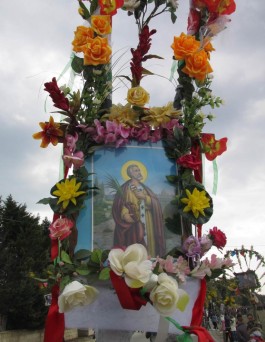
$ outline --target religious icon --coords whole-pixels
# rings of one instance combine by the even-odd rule
[[[153,256],[159,255],[161,256],[165,254],[165,242],[163,216],[162,208],[157,196],[155,194],[148,186],[144,184],[147,175],[147,171],[143,163],[136,161],[129,161],[122,166],[122,173],[126,181],[117,192],[114,198],[112,212],[115,223],[114,240],[114,246],[126,247],[134,243],[140,243],[147,247],[149,254]]]
[[[151,257],[163,256],[170,250],[180,245],[181,236],[171,232],[166,225],[166,218],[174,216],[175,209],[171,203],[175,195],[175,188],[166,180],[166,175],[176,175],[176,164],[166,157],[163,147],[158,143],[154,144],[146,143],[132,145],[116,149],[103,147],[98,149],[87,163],[88,168],[93,172],[93,183],[98,189],[86,203],[87,208],[80,213],[80,217],[77,223],[79,235],[78,240],[78,248],[90,249],[94,248],[107,249],[114,247],[125,247],[136,242],[145,245]]]

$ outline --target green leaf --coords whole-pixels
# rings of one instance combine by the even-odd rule
[[[82,167],[75,171],[75,176],[79,179],[83,181],[81,182],[87,181],[88,183],[88,177],[92,175],[94,173],[88,173],[88,172],[85,166],[82,166]]]
[[[150,71],[144,68],[142,68],[142,74],[149,75],[153,75],[155,74]]]
[[[61,251],[61,260],[66,263],[71,264],[72,264],[71,258],[70,257],[65,251]]]
[[[175,175],[167,175],[166,178],[167,179],[169,183],[175,184],[179,181],[179,177]]]
[[[84,59],[79,57],[75,55],[72,61],[71,66],[74,71],[75,72],[79,74],[84,70]]]
[[[63,291],[64,287],[71,282],[71,280],[70,276],[67,275],[67,276],[62,277],[61,281],[60,282],[60,292]]]
[[[109,275],[110,271],[110,268],[108,267],[104,268],[103,268],[100,273],[99,276],[99,280],[107,280],[111,277]]]
[[[102,255],[102,251],[100,249],[96,249],[92,252],[91,257],[91,261],[97,264],[100,264],[101,263]]]
[[[98,0],[92,0],[91,2],[90,11],[91,15],[97,10],[98,6]]]
[[[74,259],[79,261],[80,260],[86,259],[90,257],[91,253],[89,250],[83,249],[81,249],[77,251],[74,255]]]
[[[41,199],[41,200],[36,203],[38,204],[45,204],[45,205],[50,203],[50,200],[53,198],[45,198]]]
[[[165,59],[162,57],[157,55],[151,54],[144,56],[143,61],[145,61],[145,60],[154,58],[159,59]]]
[[[48,278],[46,279],[41,278],[33,277],[33,279],[39,282],[44,283],[48,282]]]
[[[192,342],[193,340],[189,333],[187,332],[184,333],[184,334],[177,336],[177,342]]]
[[[132,82],[132,79],[128,76],[124,75],[120,75],[116,77],[120,78],[124,78],[131,82]]]
[[[172,11],[170,11],[171,15],[171,20],[173,24],[175,23],[177,18],[176,14]]]
[[[77,1],[79,2],[79,6],[83,9],[83,13],[84,12],[82,16],[85,20],[90,18],[90,14],[88,10],[84,4],[83,5],[83,1],[79,0],[81,1]]]
[[[179,299],[177,303],[177,308],[182,312],[184,312],[186,308],[186,307],[188,304],[190,299],[188,294],[183,290],[179,289],[178,292],[180,296],[179,295]]]
[[[90,270],[86,269],[78,268],[76,270],[77,273],[83,276],[86,276],[90,274]]]

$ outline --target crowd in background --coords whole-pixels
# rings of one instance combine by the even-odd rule
[[[258,319],[254,319],[253,314],[244,308],[234,309],[226,310],[219,312],[212,310],[208,311],[206,310],[204,322],[204,325],[208,330],[213,329],[217,330],[223,333],[223,342],[265,342],[263,337],[262,326]]]

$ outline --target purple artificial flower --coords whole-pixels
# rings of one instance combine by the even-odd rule
[[[200,255],[201,251],[201,247],[199,239],[194,236],[189,236],[184,242],[183,247],[182,247],[184,252],[185,252],[188,257],[194,257],[198,255]]]

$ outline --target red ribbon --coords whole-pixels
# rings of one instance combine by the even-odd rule
[[[59,292],[59,288],[58,284],[55,284],[52,289],[52,301],[46,318],[44,336],[44,342],[64,342],[64,333],[65,325],[64,314],[59,312],[58,302]],[[58,244],[58,240],[51,239],[51,259],[52,261],[58,257],[59,251]],[[55,222],[61,215],[54,213],[52,222]],[[69,168],[64,167],[64,177],[66,179]]]
[[[200,288],[200,290],[197,298],[193,307],[192,314],[191,326],[200,326],[202,323],[203,318],[204,306],[206,295],[207,286],[206,285],[206,281],[204,277],[201,281]]]
[[[215,341],[206,329],[202,327],[198,326],[194,326],[186,327],[188,326],[183,326],[183,328],[191,334],[191,333],[197,335],[198,339],[198,342],[215,342]]]
[[[128,287],[123,278],[119,276],[112,271],[110,271],[110,278],[113,286],[117,294],[119,301],[121,305],[124,309],[136,310],[140,309],[142,305],[146,305],[147,301],[141,297],[140,292],[139,294],[139,289],[133,289],[129,287]]]
[[[64,315],[63,313],[59,313],[58,301],[59,293],[59,288],[58,284],[55,284],[52,289],[52,300],[47,317],[46,318],[45,327],[44,338],[44,342],[63,342],[64,338],[64,332],[65,326]]]

